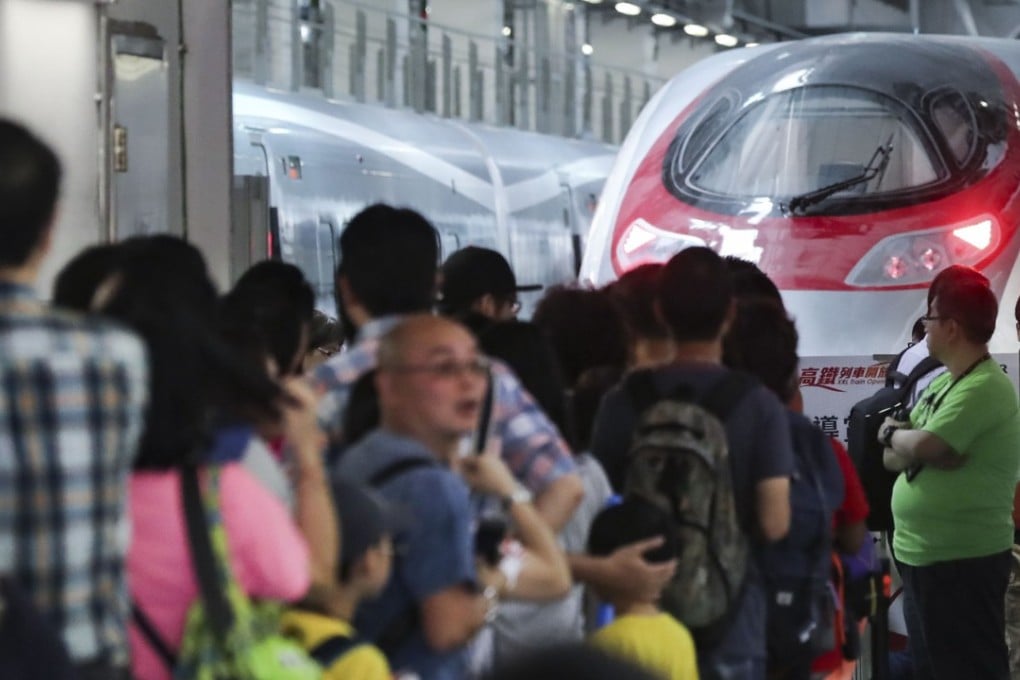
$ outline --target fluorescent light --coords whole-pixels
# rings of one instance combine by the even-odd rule
[[[628,2],[616,2],[615,7],[616,11],[627,16],[636,16],[641,13],[641,9],[638,5]]]
[[[665,28],[669,28],[675,26],[677,22],[677,19],[671,15],[664,13],[657,13],[652,15],[651,20],[653,24]]]
[[[759,42],[749,42],[745,44],[745,47],[750,48],[759,46]]]
[[[683,29],[686,34],[695,37],[706,37],[709,33],[708,28],[699,24],[691,23],[685,25]]]
[[[590,4],[601,4],[602,0],[584,0]]]
[[[715,42],[721,46],[728,47],[733,47],[739,44],[739,40],[735,37],[731,35],[722,33],[715,36]]]
[[[591,56],[594,51],[593,45],[586,43],[581,46],[581,52],[586,56]]]

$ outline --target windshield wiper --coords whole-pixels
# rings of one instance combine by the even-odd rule
[[[803,212],[808,208],[819,203],[834,194],[839,192],[867,182],[884,172],[890,160],[892,148],[892,134],[884,144],[877,147],[871,158],[861,173],[847,179],[827,185],[815,190],[793,197],[788,204],[788,211],[792,213]]]

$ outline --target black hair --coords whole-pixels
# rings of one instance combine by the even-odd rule
[[[783,306],[782,296],[775,284],[755,263],[731,255],[725,257],[724,261],[731,277],[734,297],[738,299],[753,298],[763,298],[771,300]]]
[[[541,298],[532,317],[532,322],[541,328],[550,340],[567,386],[573,387],[584,372],[594,367],[607,366],[623,367],[627,359],[627,339],[625,327],[615,307],[604,290],[593,290],[564,286],[553,286]]]
[[[795,395],[798,364],[797,346],[798,336],[794,323],[788,316],[783,307],[770,298],[758,297],[741,300],[737,306],[736,318],[724,341],[724,364],[755,376],[785,404]]]
[[[301,269],[294,265],[277,260],[264,260],[252,266],[244,272],[233,287],[232,291],[241,291],[268,287],[279,291],[297,311],[303,322],[310,323],[314,314],[315,294]]]
[[[569,412],[572,438],[569,442],[573,451],[580,452],[590,451],[592,434],[597,413],[603,397],[613,386],[620,382],[624,372],[623,365],[592,367],[580,375],[569,397]]]
[[[945,283],[939,287],[937,295],[939,316],[954,320],[959,324],[968,340],[973,343],[984,344],[988,342],[994,333],[998,309],[998,304],[994,294],[989,287],[973,280],[959,280]]]
[[[61,180],[61,165],[53,150],[24,127],[10,120],[0,119],[0,239],[3,243],[0,253],[0,266],[23,266],[43,239],[53,217]]]
[[[222,299],[221,322],[225,336],[238,346],[248,348],[249,353],[256,348],[261,348],[260,353],[273,359],[281,373],[287,373],[295,364],[296,359],[304,354],[307,348],[301,332],[310,326],[314,310],[314,295],[302,272],[293,265],[275,261],[266,261],[256,265],[245,273],[230,292]]]
[[[65,264],[56,276],[53,289],[52,301],[54,305],[82,312],[88,312],[96,292],[101,285],[115,271],[122,254],[122,247],[116,244],[101,244],[88,247],[81,251]]]
[[[679,551],[675,530],[672,519],[669,514],[649,501],[637,496],[627,496],[622,502],[604,509],[595,517],[590,530],[588,545],[588,552],[595,556],[608,556],[621,547],[643,540],[661,536],[664,540],[661,545],[644,553],[643,558],[650,563],[664,563],[676,558]]]
[[[971,267],[963,265],[952,265],[940,271],[933,279],[929,287],[927,294],[927,303],[930,308],[933,299],[938,296],[941,287],[961,282],[969,281],[988,287],[990,282],[988,278],[982,273]]]
[[[560,369],[549,341],[534,323],[514,320],[493,323],[478,338],[481,349],[488,355],[501,359],[507,363],[543,411],[565,436],[569,436],[570,429],[567,421],[566,392]]]
[[[353,218],[340,236],[341,261],[337,271],[337,280],[345,280],[360,303],[374,317],[395,314],[407,314],[430,311],[435,300],[439,250],[437,230],[420,214],[407,208],[396,208],[383,204],[374,204],[364,209]]]
[[[672,257],[662,272],[656,297],[660,314],[676,342],[711,341],[719,336],[733,300],[732,281],[724,261],[718,254],[706,247],[692,247],[683,250]]]
[[[669,331],[659,318],[655,311],[655,295],[664,265],[660,263],[648,263],[627,271],[616,281],[609,285],[606,289],[631,337],[635,339],[643,338],[664,340],[669,338]]]
[[[276,403],[281,391],[275,383],[234,356],[216,332],[217,294],[198,249],[175,237],[159,236],[130,239],[131,257],[123,259],[117,267],[114,293],[101,311],[123,322],[141,336],[147,346],[150,392],[144,430],[135,464],[136,469],[169,469],[198,462],[209,443],[214,423],[219,417],[278,416]]]
[[[349,397],[342,418],[343,430],[343,440],[339,446],[344,450],[356,444],[365,436],[381,425],[381,413],[376,382],[377,371],[373,369],[364,373],[356,379],[351,388]],[[341,455],[342,451],[330,452],[331,464],[334,457]]]

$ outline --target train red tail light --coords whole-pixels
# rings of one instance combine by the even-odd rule
[[[981,216],[964,223],[888,236],[872,247],[850,272],[845,281],[847,285],[863,287],[879,287],[924,284],[930,282],[939,271],[950,265],[962,265],[975,266],[984,259],[999,245],[1001,234],[997,221],[991,216]]]
[[[665,262],[678,252],[688,247],[705,245],[705,240],[689,235],[671,232],[661,229],[640,218],[633,221],[620,236],[614,249],[614,263],[619,274],[644,264]]]

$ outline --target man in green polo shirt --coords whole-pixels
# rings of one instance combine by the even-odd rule
[[[993,333],[998,307],[994,294],[985,285],[964,281],[941,286],[924,318],[930,354],[944,363],[948,371],[934,380],[911,412],[909,423],[887,419],[879,432],[887,469],[902,471],[893,489],[892,508],[896,528],[893,545],[904,587],[904,596],[917,613],[907,621],[909,637],[924,641],[916,648],[928,658],[915,660],[915,668],[927,668],[931,678],[1009,680],[1003,602],[1008,578],[1013,535],[1012,504],[1020,467],[1020,418],[1017,394],[1008,378],[988,354],[987,343]]]

